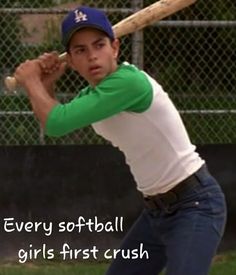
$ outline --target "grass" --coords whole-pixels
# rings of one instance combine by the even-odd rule
[[[228,252],[228,253],[217,256],[214,261],[213,264],[211,271],[209,275],[232,275],[236,274],[236,252]]]
[[[108,265],[103,263],[95,264],[87,264],[83,263],[79,264],[74,264],[56,263],[50,264],[45,264],[6,264],[1,266],[0,269],[0,275],[66,275],[81,275],[102,275],[104,274],[106,270]]]
[[[105,274],[108,264],[104,263],[70,263],[61,263],[49,262],[45,263],[37,263],[19,264],[7,263],[0,265],[0,275],[66,275],[101,275]],[[234,252],[228,252],[224,254],[216,256],[213,262],[213,264],[209,275],[236,275],[236,251]]]

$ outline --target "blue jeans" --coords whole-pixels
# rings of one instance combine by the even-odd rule
[[[127,234],[120,248],[125,251],[139,248],[142,243],[144,250],[148,252],[148,256],[135,259],[126,259],[119,253],[116,259],[114,259],[106,274],[107,275],[158,275],[161,271],[165,269],[167,275],[207,275],[211,264],[211,261],[216,252],[224,231],[226,219],[226,205],[224,195],[220,187],[214,178],[209,173],[208,176],[198,178],[199,184],[191,189],[184,193],[180,200],[171,205],[168,212],[164,209],[145,209]]]

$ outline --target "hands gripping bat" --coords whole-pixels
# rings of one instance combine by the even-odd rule
[[[196,0],[160,0],[141,10],[140,10],[126,18],[122,20],[118,23],[113,26],[113,30],[116,38],[120,37],[134,32],[144,28],[145,27],[152,24],[157,21],[159,21],[168,16],[196,2]],[[12,92],[16,89],[17,83],[16,79],[12,76],[5,77],[5,85],[8,91]],[[61,54],[60,54],[59,58],[63,61],[66,56],[66,52]]]

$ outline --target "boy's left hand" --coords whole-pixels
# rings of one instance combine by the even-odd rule
[[[55,52],[51,52],[53,53],[45,53],[37,58],[38,61],[42,71],[41,79],[46,89],[47,89],[54,85],[54,84],[62,75],[65,71],[66,65],[66,63],[61,61],[59,58],[59,55]]]

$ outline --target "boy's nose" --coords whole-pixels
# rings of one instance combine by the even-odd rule
[[[89,51],[88,52],[88,58],[89,60],[93,60],[97,58],[95,51],[91,50]]]

